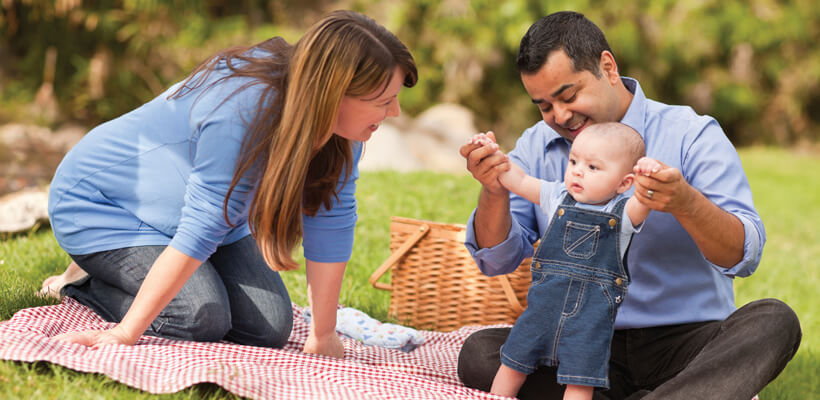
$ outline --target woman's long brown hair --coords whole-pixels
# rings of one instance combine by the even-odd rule
[[[291,254],[303,235],[302,215],[317,215],[321,207],[331,208],[342,172],[346,182],[352,169],[351,142],[332,133],[343,96],[363,97],[386,87],[397,66],[405,73],[404,86],[413,87],[417,80],[417,71],[411,53],[394,35],[368,17],[351,11],[334,11],[315,23],[293,47],[277,36],[252,47],[237,47],[226,50],[199,66],[173,96],[182,96],[205,82],[209,73],[224,61],[232,72],[225,79],[236,77],[251,77],[252,82],[239,88],[236,92],[260,83],[264,88],[257,104],[258,112],[249,125],[224,206],[227,221],[227,200],[242,177],[249,173],[258,183],[249,212],[250,228],[266,261],[273,270],[290,270],[298,267]],[[252,51],[254,47],[268,54],[260,58]]]

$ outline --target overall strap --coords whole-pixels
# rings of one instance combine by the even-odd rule
[[[563,199],[561,205],[566,206],[573,206],[576,204],[576,200],[568,193],[566,194],[565,194]]]
[[[632,244],[632,240],[630,240],[625,251],[624,255],[621,259],[624,271],[631,282],[631,275],[629,271],[628,262],[629,249],[630,249]],[[615,206],[612,211],[612,213],[617,215],[619,218],[624,215],[623,210],[626,204],[630,197],[625,197],[617,202]],[[626,222],[622,220],[618,227],[619,233],[623,230],[622,225]],[[628,215],[625,217],[628,218]],[[628,222],[631,224],[631,221]]]
[[[617,215],[615,216],[620,217],[623,215],[623,211],[626,203],[629,199],[629,197],[623,197],[625,198],[620,199],[613,208],[611,212],[611,213]]]

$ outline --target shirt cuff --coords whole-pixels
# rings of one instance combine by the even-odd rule
[[[762,247],[763,241],[754,222],[742,215],[737,214],[733,214],[742,223],[744,230],[744,250],[743,259],[732,267],[727,269],[711,263],[710,264],[724,275],[732,277],[746,277],[751,275],[758,267],[762,256]]]
[[[172,239],[168,245],[188,256],[196,259],[201,262],[205,262],[216,249],[216,244],[209,242],[208,244],[198,243],[196,238],[190,235],[187,235],[178,231],[176,235]]]
[[[312,261],[325,263],[348,262],[352,254],[355,229],[355,225],[347,228],[321,230],[317,229],[313,230],[305,229],[302,244],[305,258]]]
[[[524,236],[518,224],[513,220],[510,231],[506,239],[495,246],[484,248],[479,248],[476,241],[474,228],[475,210],[468,221],[465,241],[465,245],[483,274],[490,276],[505,274],[515,271],[522,261],[526,258],[531,256],[533,250],[530,244],[528,250],[524,244]]]

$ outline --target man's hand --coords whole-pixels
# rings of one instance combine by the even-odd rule
[[[474,222],[476,243],[481,248],[492,247],[503,241],[507,236],[511,226],[511,220],[509,204],[509,192],[501,184],[498,178],[500,174],[510,168],[508,157],[498,150],[493,131],[486,134],[478,135],[479,139],[473,138],[460,148],[460,153],[467,161],[467,168],[476,180],[482,184],[482,189],[476,209]],[[487,140],[493,145],[486,145]]]
[[[741,261],[744,254],[744,227],[738,218],[717,206],[696,189],[687,183],[679,170],[658,162],[660,169],[648,167],[649,174],[640,174],[647,171],[645,166],[635,167],[635,196],[641,204],[654,210],[671,213],[692,238],[706,259],[719,266],[729,268]]]
[[[636,189],[635,194],[640,202],[651,209],[670,213],[676,216],[690,214],[690,207],[693,203],[693,198],[697,191],[687,183],[678,169],[670,167],[659,161],[645,157],[640,159],[634,168]]]
[[[467,168],[476,180],[477,180],[483,185],[485,190],[495,195],[508,195],[506,189],[499,183],[498,178],[499,174],[509,169],[508,158],[502,153],[498,151],[498,146],[493,132],[487,132],[486,138],[490,139],[492,143],[488,146],[483,140],[475,140],[475,137],[460,148],[460,153],[467,161]]]

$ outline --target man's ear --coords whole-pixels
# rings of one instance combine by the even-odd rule
[[[631,188],[634,182],[635,178],[635,177],[634,173],[629,173],[623,178],[618,187],[617,192],[619,194],[621,194],[625,192]]]
[[[617,65],[615,61],[614,56],[610,51],[604,50],[601,55],[599,66],[604,78],[612,84],[616,84],[620,82],[620,78]]]

